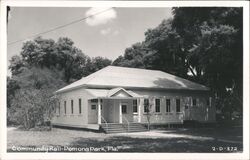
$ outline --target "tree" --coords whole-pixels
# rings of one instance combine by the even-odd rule
[[[20,68],[25,66],[26,65],[22,58],[20,56],[16,55],[12,57],[11,56],[10,63],[9,67],[8,67],[13,75],[17,74],[21,71],[19,71]]]
[[[176,31],[172,27],[172,19],[167,20],[163,20],[161,24],[154,29],[150,29],[145,32],[145,39],[142,43],[137,43],[126,49],[124,55],[120,57],[114,61],[113,65],[125,66],[128,67],[143,68],[163,71],[167,72],[183,77],[187,78],[188,67],[190,66],[186,62],[186,55],[182,48],[182,41],[180,41],[180,37]]]
[[[99,70],[107,66],[111,65],[112,61],[110,59],[98,56],[99,57],[93,57],[92,59],[88,59],[88,62],[87,60],[86,65],[84,69],[84,76],[86,76]]]
[[[73,46],[73,44],[74,44],[72,40],[68,38],[59,38],[59,39],[56,44],[56,51],[57,67],[58,67],[65,71],[64,72],[65,80],[67,83],[72,82],[81,78],[82,78],[84,72],[83,70],[86,65],[87,61],[87,60],[89,57],[84,54],[83,54],[81,50]]]
[[[33,128],[38,125],[43,125],[47,119],[51,120],[55,107],[56,103],[58,103],[56,98],[53,98],[54,91],[66,84],[61,80],[62,73],[61,73],[55,69],[53,70],[46,68],[41,69],[41,68],[34,67],[28,68],[25,67],[21,68],[21,72],[11,78],[18,85],[18,89],[16,89],[14,94],[8,98],[12,98],[9,103],[10,107],[8,109],[8,120],[17,124],[23,125],[27,129]],[[9,91],[11,91],[11,87],[9,87]]]
[[[72,40],[68,38],[59,38],[57,42],[51,39],[44,39],[40,37],[34,39],[34,41],[29,41],[25,42],[22,48],[21,55],[21,62],[26,63],[30,66],[37,66],[43,68],[43,67],[52,68],[56,68],[60,70],[64,71],[64,77],[66,82],[68,83],[76,80],[81,78],[83,74],[83,69],[86,65],[87,60],[89,57],[82,53],[82,51],[74,46],[74,44]],[[10,68],[14,71],[16,70],[15,65],[12,67],[11,65]],[[18,59],[14,57],[15,59],[20,60]],[[14,73],[16,72],[11,72]]]
[[[31,65],[35,65],[39,66],[44,67],[44,66],[50,68],[48,67],[53,66],[54,62],[55,54],[54,56],[55,46],[55,41],[51,39],[44,39],[40,37],[38,37],[33,40],[35,41],[29,41],[25,42],[22,48],[21,55],[24,60],[29,64]]]
[[[220,100],[224,104],[232,104],[231,101],[238,101],[237,107],[233,107],[235,109],[242,112],[242,106],[243,62],[243,54],[242,37],[243,21],[242,8],[219,7],[209,8],[199,8],[174,8],[173,11],[174,15],[173,22],[173,26],[181,37],[183,41],[184,50],[188,51],[188,60],[196,72],[195,76],[196,80],[209,86],[213,91],[219,102]],[[231,112],[232,110],[232,105],[217,105],[218,109],[222,106],[228,107],[227,111]],[[228,96],[233,96],[233,98],[229,98]],[[225,98],[228,102],[224,102]]]
[[[146,67],[143,61],[144,56],[147,54],[147,49],[144,43],[135,43],[137,44],[133,44],[132,47],[126,48],[125,51],[124,56],[120,56],[114,61],[112,65],[119,66],[127,67],[138,68],[146,68]]]
[[[189,67],[187,63],[186,62],[186,54],[183,50],[182,46],[182,42],[179,35],[172,27],[172,19],[167,19],[169,20],[163,20],[156,28],[147,30],[145,33],[145,42],[146,46],[150,49],[153,54],[149,54],[151,58],[152,69],[162,70],[163,71],[186,78],[187,77],[188,67]]]
[[[233,107],[235,110],[242,111],[243,57],[243,40],[242,42],[243,33],[242,8],[218,7],[181,7],[177,8],[173,8],[173,19],[164,20],[156,27],[145,32],[145,40],[136,47],[133,46],[126,49],[124,55],[117,58],[113,64],[123,66],[161,70],[178,76],[192,80],[210,87],[215,96],[217,101],[222,101],[223,104],[224,99],[227,99],[227,104],[233,104],[239,107]],[[232,105],[223,105],[229,108],[226,110],[231,112]],[[222,105],[218,105],[217,108],[220,109]],[[140,54],[139,58],[135,56]],[[220,102],[216,104],[221,104]],[[235,98],[227,98],[231,97]]]
[[[21,57],[17,56],[12,58],[10,68],[13,74],[15,74],[21,66],[26,66],[24,65],[50,68],[56,68],[59,70],[64,72],[64,79],[66,83],[70,83],[75,81],[96,71],[111,64],[111,60],[101,57],[96,57],[91,59],[90,57],[84,54],[81,50],[74,46],[74,42],[70,39],[66,37],[61,37],[56,42],[51,39],[45,39],[38,37],[33,40],[25,42],[22,48]]]
[[[58,100],[54,98],[51,97],[51,93],[47,90],[29,89],[20,89],[15,95],[15,99],[12,103],[12,111],[11,120],[16,122],[14,123],[18,124],[23,125],[25,129],[28,129],[33,128],[37,126],[44,126],[46,121],[50,121],[52,117],[55,110],[55,106],[58,102]]]
[[[12,119],[10,117],[12,116],[10,115],[12,110],[11,106],[12,107],[11,103],[15,96],[15,94],[18,90],[19,88],[20,90],[20,87],[17,82],[9,77],[7,77],[7,124],[9,125],[14,122],[10,120]]]
[[[10,103],[9,103],[15,94],[16,90],[20,89],[20,87],[17,82],[18,81],[16,81],[12,79],[8,76],[7,79],[7,105],[8,109],[10,107]]]
[[[212,29],[213,27],[219,34],[219,30],[224,34],[226,33],[222,30],[226,28],[225,27],[238,30],[238,37],[242,37],[241,33],[242,27],[242,9],[238,8],[228,8],[224,7],[224,8],[215,7],[211,8],[211,7],[202,8],[196,7],[182,8],[174,8],[173,11],[174,15],[173,22],[173,27],[181,37],[183,44],[183,49],[189,53],[188,59],[190,62],[193,68],[196,68],[197,75],[193,76],[200,76],[202,71],[199,67],[199,60],[202,55],[199,58],[199,54],[192,54],[197,47],[202,46],[206,47],[205,44],[201,43],[201,39],[204,37],[204,33],[206,34],[209,33],[208,28]],[[238,49],[242,48],[239,45],[237,48]],[[214,45],[220,45],[215,43],[214,43]],[[204,29],[208,31],[204,32]],[[215,39],[215,35],[211,35],[214,37]],[[199,52],[202,54],[202,50]],[[241,55],[240,53],[236,55]]]
[[[14,123],[23,125],[27,129],[32,128],[38,125],[44,125],[45,121],[51,120],[57,102],[57,98],[54,97],[54,91],[55,91],[69,83],[73,82],[98,70],[111,64],[111,60],[101,57],[95,57],[91,59],[90,57],[83,54],[81,50],[75,47],[73,41],[68,38],[59,38],[56,42],[51,39],[45,39],[38,37],[33,40],[25,42],[22,47],[21,56],[13,56],[11,59],[9,68],[12,72],[12,76],[7,78],[7,101],[8,111],[7,118],[8,124]]]

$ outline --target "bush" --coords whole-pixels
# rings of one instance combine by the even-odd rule
[[[53,113],[55,109],[57,103],[57,98],[50,96],[53,94],[47,90],[40,90],[20,89],[15,95],[15,99],[12,104],[12,108],[14,108],[14,110],[10,117],[13,123],[16,123],[24,126],[24,128],[28,129],[43,125],[46,125],[47,121],[53,117]]]
[[[40,126],[46,126],[45,123],[52,118],[55,108],[58,103],[58,99],[53,95],[54,91],[66,84],[60,79],[63,79],[59,76],[62,74],[55,69],[42,68],[38,68],[33,66],[34,67],[25,67],[21,68],[19,73],[11,77],[11,80],[15,82],[19,87],[14,90],[8,89],[8,100],[7,119],[8,125],[13,124],[18,125],[22,125],[26,129],[28,129]],[[8,88],[14,88],[12,83],[8,83]]]

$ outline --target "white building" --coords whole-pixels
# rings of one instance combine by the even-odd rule
[[[125,130],[129,130],[128,126],[131,126],[130,131],[133,131],[133,128],[141,128],[137,125],[147,123],[147,116],[150,116],[150,124],[181,124],[186,120],[195,120],[204,123],[208,123],[215,122],[215,109],[209,88],[179,77],[161,71],[153,70],[140,69],[112,66],[108,66],[59,90],[56,93],[60,100],[60,104],[56,111],[56,115],[52,121],[52,125],[86,128],[99,130],[99,126],[103,126],[104,130],[108,128],[111,130],[114,125],[122,127],[126,126]]]

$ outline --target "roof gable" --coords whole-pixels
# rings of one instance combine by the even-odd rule
[[[209,90],[207,87],[190,81],[170,74],[161,71],[153,70],[142,69],[122,67],[112,66],[108,66],[94,73],[75,82],[57,91],[57,93],[66,91],[84,86],[88,87],[97,88],[114,88],[121,87],[127,89],[127,88],[162,89],[185,90],[200,90],[205,91]]]
[[[124,89],[122,88],[113,88],[115,89],[111,89],[108,94],[107,96],[110,97],[133,97],[133,95],[132,95]]]
[[[114,88],[110,90],[104,89],[86,89],[86,90],[88,93],[89,94],[93,97],[98,98],[136,98],[141,97],[143,96],[139,95],[136,93],[132,91],[123,89],[124,88]]]

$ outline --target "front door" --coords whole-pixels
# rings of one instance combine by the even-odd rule
[[[188,105],[183,106],[185,107],[185,114],[184,112],[185,115],[184,120],[190,120],[190,106]]]
[[[128,123],[128,119],[126,118],[128,111],[127,105],[128,104],[124,103],[122,105],[121,103],[122,115],[122,122],[124,123]]]
[[[127,104],[122,104],[122,114],[127,114]]]
[[[117,122],[115,120],[115,109],[114,111],[115,107],[114,108],[115,103],[114,100],[108,100],[108,102],[104,105],[103,109],[105,114],[104,115],[105,120],[109,123],[113,123]]]
[[[89,113],[88,120],[90,124],[97,124],[98,120],[98,110],[97,103],[90,103],[89,108]]]
[[[190,112],[191,98],[189,97],[185,97],[184,100],[184,120],[190,120]]]

